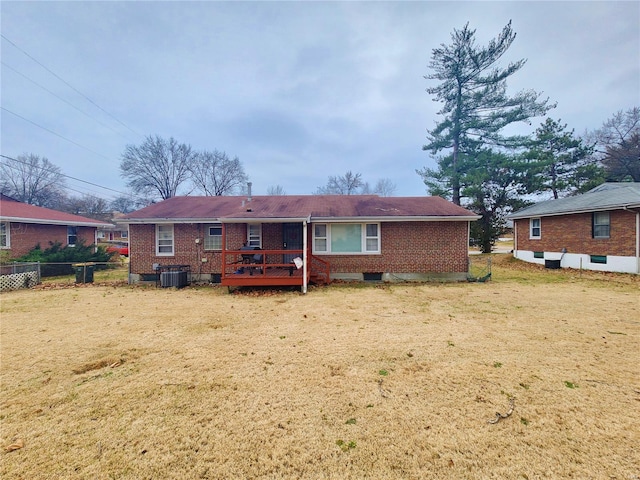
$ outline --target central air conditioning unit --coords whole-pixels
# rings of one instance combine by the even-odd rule
[[[188,283],[187,278],[187,271],[169,271],[167,272],[161,272],[160,277],[160,281],[161,287],[165,288],[170,287],[174,287],[181,288],[187,286]]]

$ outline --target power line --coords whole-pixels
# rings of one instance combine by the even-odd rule
[[[45,87],[19,71],[7,64],[3,60],[0,63],[5,67],[11,70],[22,77],[45,91],[68,105],[84,115],[90,118],[99,124],[124,138],[128,138],[110,126],[102,122],[95,117],[87,113],[70,102]]]
[[[100,110],[116,121],[129,130],[138,136],[143,136],[134,130],[123,122],[107,111],[87,96],[43,64],[36,59],[9,39],[3,34],[0,34],[1,37],[22,53],[47,71],[65,84],[88,101]]]
[[[75,145],[88,151],[105,159],[110,161],[111,159],[102,154],[88,148],[53,131],[30,120],[4,107],[0,106],[0,110],[1,109],[13,115],[46,131],[58,137]]]
[[[137,197],[137,195],[132,194],[123,192],[107,187],[102,186],[88,181],[82,180],[78,178],[68,175],[61,173],[59,174],[66,178],[83,183],[114,192],[120,195],[128,197]],[[30,166],[44,170],[44,167],[32,165],[27,162],[17,159],[0,153],[0,157],[20,163],[24,165]],[[10,168],[12,166],[7,164]]]

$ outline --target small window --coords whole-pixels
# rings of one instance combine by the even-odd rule
[[[174,232],[173,223],[168,225],[156,225],[156,255],[163,256],[170,256],[174,254]]]
[[[541,219],[539,218],[534,218],[530,219],[530,238],[534,239],[535,238],[541,238]]]
[[[534,258],[541,259],[545,258],[544,257],[544,252],[534,252]]]
[[[327,224],[315,224],[314,227],[314,240],[313,238],[314,243],[313,247],[314,251],[319,252],[327,252]]]
[[[261,238],[262,228],[262,224],[248,224],[248,239],[247,237],[248,246],[253,247],[261,248],[262,246]]]
[[[603,264],[607,264],[607,256],[601,255],[591,255],[590,258],[590,262],[592,263]]]
[[[212,224],[205,227],[204,250],[222,250],[222,224]]]
[[[6,249],[10,247],[10,228],[9,223],[0,223],[0,248]]]
[[[122,231],[121,232],[121,238],[128,238],[128,231],[126,230]]]
[[[97,238],[100,239],[104,239],[105,237],[105,232],[100,230],[98,230],[97,233]]]
[[[75,246],[77,242],[77,227],[75,226],[68,226],[67,229],[67,245],[71,247]]]
[[[610,217],[609,212],[594,212],[593,217],[592,234],[593,238],[610,238]]]
[[[366,224],[366,232],[365,247],[365,251],[370,252],[379,252],[379,224]]]

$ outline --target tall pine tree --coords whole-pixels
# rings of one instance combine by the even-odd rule
[[[425,79],[441,81],[438,85],[427,89],[428,93],[434,96],[434,100],[443,104],[438,114],[443,117],[427,135],[429,142],[422,149],[431,152],[434,156],[444,151],[451,153],[438,159],[438,170],[425,168],[417,171],[431,192],[444,188],[454,203],[461,205],[461,186],[464,182],[465,162],[473,158],[480,149],[493,147],[516,148],[526,144],[526,137],[516,135],[506,136],[502,134],[504,128],[516,122],[528,122],[530,118],[543,115],[556,105],[540,99],[540,94],[530,90],[522,91],[513,96],[508,96],[506,92],[506,80],[522,68],[527,60],[521,59],[502,68],[496,65],[517,37],[509,22],[498,36],[485,47],[476,45],[475,30],[470,29],[468,23],[460,30],[454,29],[450,46],[444,44],[432,51],[430,66],[431,72]]]
[[[596,166],[591,158],[594,148],[584,145],[581,139],[575,138],[573,130],[567,131],[567,125],[548,118],[536,131],[532,146],[525,155],[529,162],[530,173],[529,177],[531,193],[538,193],[551,192],[554,199],[558,199],[562,195],[576,191],[580,191],[583,184],[593,187],[590,182],[594,174],[593,170]],[[595,176],[600,179],[600,174]]]

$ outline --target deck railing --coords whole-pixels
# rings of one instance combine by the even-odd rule
[[[226,285],[245,286],[260,285],[264,286],[289,285],[303,285],[303,267],[299,268],[294,261],[295,258],[303,259],[303,249],[270,249],[268,250],[222,250],[222,265],[221,284]],[[307,257],[307,284],[313,276],[318,278],[327,284],[329,280],[329,263],[310,254]]]

